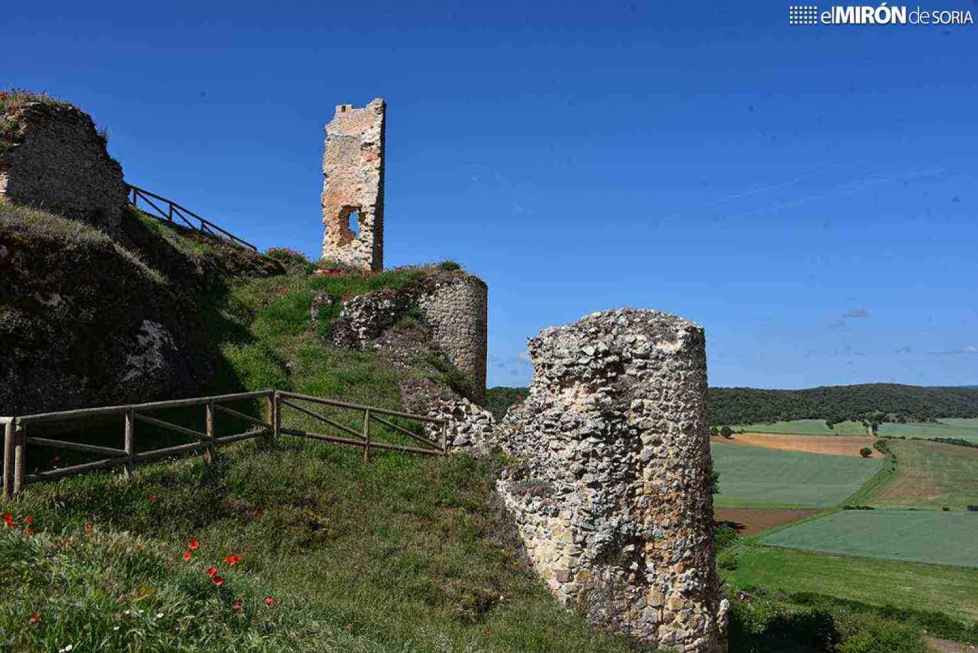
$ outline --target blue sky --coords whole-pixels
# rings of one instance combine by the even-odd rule
[[[656,308],[689,317],[706,327],[711,384],[789,387],[880,381],[926,384],[978,384],[978,26],[788,26],[786,2],[674,3],[623,3],[223,3],[17,3],[3,9],[1,85],[43,90],[82,105],[110,134],[110,148],[132,182],[173,198],[264,247],[285,246],[319,254],[322,129],[336,105],[385,97],[389,104],[385,252],[389,266],[453,258],[486,280],[490,288],[490,385],[523,385],[530,377],[524,342],[543,327],[573,321],[590,312],[625,305]],[[978,11],[978,0],[949,0],[921,7]]]

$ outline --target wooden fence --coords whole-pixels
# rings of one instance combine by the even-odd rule
[[[176,224],[178,220],[191,229],[207,235],[228,240],[237,245],[257,251],[256,246],[234,235],[192,211],[166,198],[141,188],[127,184],[127,194],[129,203],[134,207],[150,217]]]
[[[446,421],[419,415],[288,392],[262,389],[262,391],[164,401],[130,405],[90,408],[13,417],[0,417],[4,432],[3,471],[3,495],[8,498],[18,495],[27,484],[122,466],[128,479],[132,477],[138,464],[157,459],[184,454],[202,454],[206,463],[212,462],[215,447],[258,437],[273,439],[284,434],[337,444],[362,448],[364,462],[368,462],[371,449],[388,450],[427,455],[444,455],[448,454]],[[123,424],[123,449],[29,435],[38,425],[54,422],[79,422],[87,419],[121,416]],[[26,474],[29,446],[78,451],[101,455],[100,459],[56,469]],[[193,442],[136,453],[136,426],[139,422],[194,438]],[[204,406],[206,429],[202,432],[154,417],[148,414],[160,410]],[[351,437],[347,437],[282,427],[282,410],[286,407],[312,418]],[[355,429],[302,405],[302,401],[362,414],[361,429]],[[371,423],[380,424],[417,442],[423,446],[408,446],[379,441],[370,434]],[[216,436],[215,419],[218,412],[251,424],[251,428],[243,432],[221,436]],[[395,423],[387,418],[401,418],[440,426],[440,441],[436,442]],[[230,403],[256,400],[266,402],[266,419],[259,419],[224,405]]]

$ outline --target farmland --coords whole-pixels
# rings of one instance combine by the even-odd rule
[[[973,545],[978,538],[978,514],[963,512],[881,510],[863,511],[851,510],[839,512],[778,531],[759,539],[762,544],[864,557],[978,567],[978,549]]]
[[[749,590],[756,587],[788,593],[815,593],[880,606],[891,605],[899,608],[937,610],[961,619],[978,620],[978,569],[846,556],[753,545],[740,546],[736,553],[736,568],[723,570],[724,579],[734,588]]]
[[[777,450],[718,442],[713,444],[712,449],[715,470],[720,473],[720,491],[716,498],[716,504],[721,507],[819,508],[837,505],[854,493],[883,467],[881,460]]]
[[[867,503],[880,507],[905,507],[939,509],[963,510],[970,505],[978,505],[978,449],[933,442],[914,440],[889,440],[887,444],[896,456],[896,472],[890,480],[872,493]]]
[[[890,423],[881,424],[878,429],[878,435],[882,437],[935,438],[958,438],[978,443],[978,418],[942,418],[934,422]],[[736,431],[751,433],[768,433],[801,435],[854,436],[866,434],[866,428],[861,423],[848,421],[835,424],[831,430],[823,419],[801,419],[766,423],[741,424],[733,427]]]
[[[884,454],[873,448],[875,438],[864,436],[829,436],[807,435],[790,435],[767,433],[737,433],[734,437],[715,441],[721,444],[725,443],[789,451],[796,451],[821,454],[862,457],[862,449],[870,449],[870,457],[882,458]]]

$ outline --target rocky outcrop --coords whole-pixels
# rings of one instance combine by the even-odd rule
[[[108,155],[105,137],[98,132],[90,116],[71,105],[46,98],[13,93],[0,93],[0,196],[14,203],[32,207],[92,225],[114,236],[119,234],[127,199],[122,167]]]
[[[691,653],[725,652],[726,603],[722,601],[714,557],[710,451],[705,415],[706,379],[704,334],[700,327],[684,319],[654,311],[624,309],[590,315],[573,325],[546,329],[528,343],[535,372],[528,399],[509,410],[495,437],[498,443],[521,462],[498,482],[498,489],[515,519],[532,564],[561,603],[581,609],[592,621],[654,644]]]

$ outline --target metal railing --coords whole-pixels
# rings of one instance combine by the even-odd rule
[[[363,461],[368,462],[371,449],[387,450],[426,455],[448,455],[447,422],[440,419],[306,395],[269,390],[116,406],[91,408],[0,418],[4,433],[2,492],[8,498],[18,495],[26,484],[72,476],[123,465],[127,479],[132,477],[138,464],[157,459],[184,454],[202,454],[206,463],[212,462],[215,449],[222,445],[260,437],[274,439],[284,434],[363,449]],[[81,442],[27,435],[39,425],[54,422],[71,422],[113,416],[123,416],[123,448],[116,448]],[[100,459],[55,469],[26,474],[29,446],[69,450],[101,455]],[[142,423],[193,438],[192,442],[136,453],[136,423]],[[205,428],[203,432],[148,415],[154,410],[205,406]],[[282,407],[287,407],[351,436],[347,437],[282,427]],[[299,404],[300,401],[363,414],[360,429],[352,428]],[[215,419],[218,412],[251,424],[252,428],[243,432],[220,436],[216,436]],[[415,433],[381,416],[407,419],[440,427],[440,441],[436,443],[423,434]],[[414,440],[423,446],[407,446],[376,440],[369,430],[373,422]],[[245,401],[265,400],[267,422],[221,404]]]
[[[193,230],[213,237],[225,239],[237,245],[258,251],[256,246],[234,235],[192,211],[166,198],[141,188],[127,184],[127,197],[130,205],[150,217],[174,224],[180,223]]]

